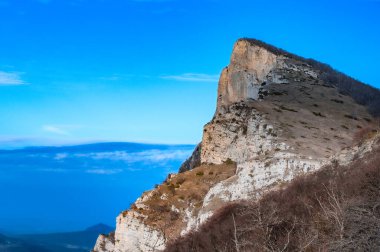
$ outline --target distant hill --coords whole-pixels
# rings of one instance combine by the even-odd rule
[[[118,151],[116,150],[131,152],[137,152],[145,150],[158,149],[176,149],[179,147],[188,147],[193,148],[193,145],[178,145],[156,144],[135,143],[127,142],[103,142],[101,143],[97,143],[77,145],[57,146],[33,146],[22,148],[8,150],[8,149],[0,150],[0,153],[34,153],[32,152],[41,153],[49,153],[68,152],[72,153],[79,152],[97,152]]]
[[[104,224],[97,224],[82,231],[61,233],[42,234],[24,235],[20,235],[14,238],[11,238],[0,234],[0,252],[5,252],[78,252],[90,251],[99,233],[108,233],[115,229]]]
[[[0,234],[0,251],[3,252],[47,252],[51,251],[40,246],[33,244],[31,244],[19,239],[7,237],[7,236]]]

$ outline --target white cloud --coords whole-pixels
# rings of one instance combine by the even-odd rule
[[[95,174],[106,175],[110,175],[119,173],[123,171],[122,169],[89,169],[85,171],[86,173]]]
[[[60,127],[55,126],[51,125],[45,125],[41,128],[45,131],[56,134],[60,135],[64,135],[66,136],[70,135],[69,132],[65,130]]]
[[[23,73],[13,72],[8,72],[0,71],[0,85],[22,85],[27,83],[25,81],[21,79],[21,74]]]
[[[120,76],[116,75],[112,75],[112,76],[107,77],[103,77],[99,78],[102,80],[109,81],[116,81],[120,80]]]
[[[57,153],[54,158],[56,160],[61,160],[67,158],[69,156],[68,153]]]
[[[45,168],[43,169],[39,169],[39,171],[46,172],[61,173],[69,172],[69,170],[68,169],[56,168]]]
[[[143,2],[152,3],[167,2],[171,2],[175,0],[132,0],[130,1],[137,2]]]
[[[81,247],[76,245],[68,244],[66,244],[65,247],[69,249],[77,249],[75,250],[80,249],[81,249]]]
[[[42,130],[52,133],[64,136],[69,136],[71,135],[70,131],[81,128],[83,127],[79,125],[43,125],[42,128]]]
[[[106,152],[92,153],[88,155],[94,159],[102,159],[119,160],[124,161],[128,163],[145,162],[151,162],[149,163],[158,162],[166,162],[172,160],[183,160],[187,158],[191,154],[190,150],[150,150],[134,153],[129,153],[124,151]]]
[[[104,142],[104,139],[97,139],[69,138],[67,137],[63,138],[59,138],[54,135],[47,137],[40,137],[24,136],[26,137],[18,136],[12,136],[0,135],[0,149],[16,149],[33,146],[69,146],[95,143]]]
[[[183,73],[185,74],[177,75],[167,75],[161,76],[162,79],[166,79],[180,81],[184,81],[203,82],[218,82],[219,76],[219,75],[200,74],[198,73]]]

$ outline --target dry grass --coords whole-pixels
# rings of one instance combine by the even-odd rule
[[[143,194],[152,194],[144,202],[145,208],[139,208],[135,205],[132,205],[132,209],[137,212],[147,217],[142,219],[146,224],[155,228],[163,232],[167,241],[174,237],[178,237],[181,230],[185,227],[184,216],[184,210],[188,208],[192,209],[195,215],[203,204],[203,200],[206,194],[212,186],[219,182],[227,179],[235,174],[236,168],[236,164],[232,162],[227,162],[220,165],[209,165],[205,164],[188,171],[174,175],[169,175],[163,184],[159,185],[151,192],[147,192]]]
[[[321,80],[312,78],[303,72],[284,70],[278,69],[276,74],[283,76],[290,83],[280,84],[269,84],[264,87],[269,93],[262,101],[253,101],[249,106],[253,107],[264,114],[270,122],[274,124],[274,128],[279,131],[278,140],[289,144],[297,155],[310,156],[317,158],[327,158],[337,151],[352,145],[355,134],[359,129],[375,126],[375,119],[367,112],[367,108],[356,103],[350,96],[341,94],[337,88],[329,86]],[[334,139],[334,141],[330,141],[326,139]],[[291,62],[294,64],[300,64],[296,62]],[[278,93],[282,93],[279,97]]]

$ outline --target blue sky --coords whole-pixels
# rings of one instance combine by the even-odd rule
[[[380,37],[380,0],[322,1],[268,1],[260,0],[242,1],[204,0],[200,1],[166,0],[0,0],[0,147],[104,141],[123,141],[169,143],[195,143],[200,141],[203,125],[211,119],[215,108],[218,76],[222,68],[228,64],[233,43],[240,37],[251,37],[260,39],[305,57],[312,57],[376,87],[380,87],[378,68]]]

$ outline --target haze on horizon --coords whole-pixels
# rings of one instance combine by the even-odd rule
[[[194,1],[172,0],[116,0],[112,1],[96,0],[24,0],[18,1],[0,0],[0,131],[0,148],[22,147],[28,145],[49,145],[107,141],[125,141],[159,143],[187,143],[194,144],[200,141],[203,126],[212,116],[215,108],[217,83],[220,71],[226,65],[234,42],[241,37],[253,37],[295,53],[324,62],[353,77],[379,88],[378,64],[380,37],[378,30],[380,26],[380,1],[373,0],[327,1],[246,1],[200,0]]]

